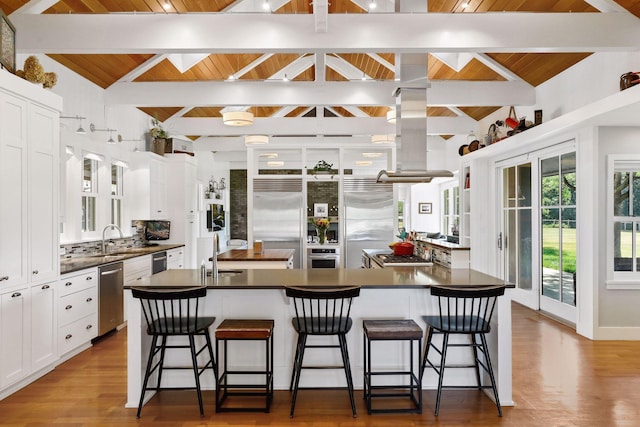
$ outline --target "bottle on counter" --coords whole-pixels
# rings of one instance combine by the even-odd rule
[[[207,270],[205,260],[203,259],[201,263],[200,272],[200,281],[202,286],[206,286]]]

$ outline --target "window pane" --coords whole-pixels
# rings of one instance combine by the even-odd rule
[[[83,158],[83,182],[82,191],[85,192],[91,193],[95,191],[94,188],[95,183],[94,180],[94,174],[96,161],[88,158]]]
[[[519,263],[518,288],[528,290],[532,289],[532,232],[531,209],[524,209],[522,210],[518,210],[518,223],[519,233],[518,237],[519,245]]]
[[[573,152],[561,156],[562,180],[562,205],[566,206],[568,205],[576,205],[576,154]]]
[[[508,271],[507,273],[508,281],[512,283],[516,283],[517,275],[517,260],[516,256],[517,252],[516,223],[516,210],[507,210],[505,220],[506,221],[505,228],[507,230],[507,234],[504,239],[505,255],[507,258],[505,261]]]
[[[506,197],[506,199],[503,204],[506,207],[516,207],[516,196],[515,173],[515,167],[511,167],[504,170],[503,183],[504,186],[503,193]]]
[[[614,271],[632,271],[632,248],[633,222],[614,222]]]
[[[111,202],[111,223],[117,225],[121,228],[121,200],[119,199],[112,199]]]
[[[632,187],[633,191],[632,193],[632,197],[633,203],[632,201],[631,211],[632,209],[631,215],[635,217],[640,217],[640,172],[632,172]]]
[[[459,200],[460,202],[459,193],[459,187],[457,186],[453,188],[453,204],[454,202],[453,208],[454,212],[453,210],[454,215],[459,215]]]
[[[614,172],[614,190],[613,194],[614,200],[614,216],[629,216],[629,172]]]
[[[576,223],[575,219],[576,213],[576,208],[563,208],[561,212],[561,226],[562,254],[561,258],[562,266],[561,270],[562,274],[561,286],[562,292],[561,298],[562,302],[575,306],[575,284],[576,262]]]
[[[557,157],[541,160],[541,172],[542,176],[541,183],[541,204],[544,206],[559,206],[559,166]]]
[[[443,193],[443,204],[444,214],[447,215],[449,214],[449,189],[445,189]]]
[[[123,169],[121,166],[113,165],[111,167],[111,195],[122,195],[122,175]]]
[[[531,206],[531,163],[526,163],[528,164],[518,165],[518,207],[527,207]]]
[[[95,231],[95,197],[83,196],[82,199],[82,231],[84,232]]]
[[[542,294],[547,297],[557,300],[560,299],[560,230],[559,217],[560,211],[555,207],[550,209],[542,209]]]

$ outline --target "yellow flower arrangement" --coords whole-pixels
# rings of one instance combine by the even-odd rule
[[[325,231],[329,229],[330,224],[329,220],[326,218],[318,218],[314,219],[314,224],[317,230],[321,230]]]

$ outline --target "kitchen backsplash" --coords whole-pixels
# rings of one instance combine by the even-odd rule
[[[132,233],[135,226],[135,232],[131,237],[119,238],[108,238],[109,246],[108,252],[113,252],[132,247],[138,247],[144,245],[144,221],[136,221],[134,220],[131,227]],[[66,244],[60,245],[60,253],[62,258],[78,257],[83,256],[101,253],[102,240],[90,241]],[[117,231],[109,231],[108,236],[117,235]]]

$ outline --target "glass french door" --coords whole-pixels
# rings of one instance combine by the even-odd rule
[[[577,258],[576,187],[576,152],[572,152],[540,159],[540,183],[541,267],[540,271],[541,281],[540,309],[549,312],[573,323],[576,321],[576,262]]]
[[[501,168],[502,206],[502,226],[498,241],[499,248],[502,255],[500,270],[504,272],[504,278],[517,286],[512,295],[513,299],[533,309],[538,309],[537,282],[534,278],[534,255],[533,250],[534,246],[532,174],[532,162],[528,162]]]

